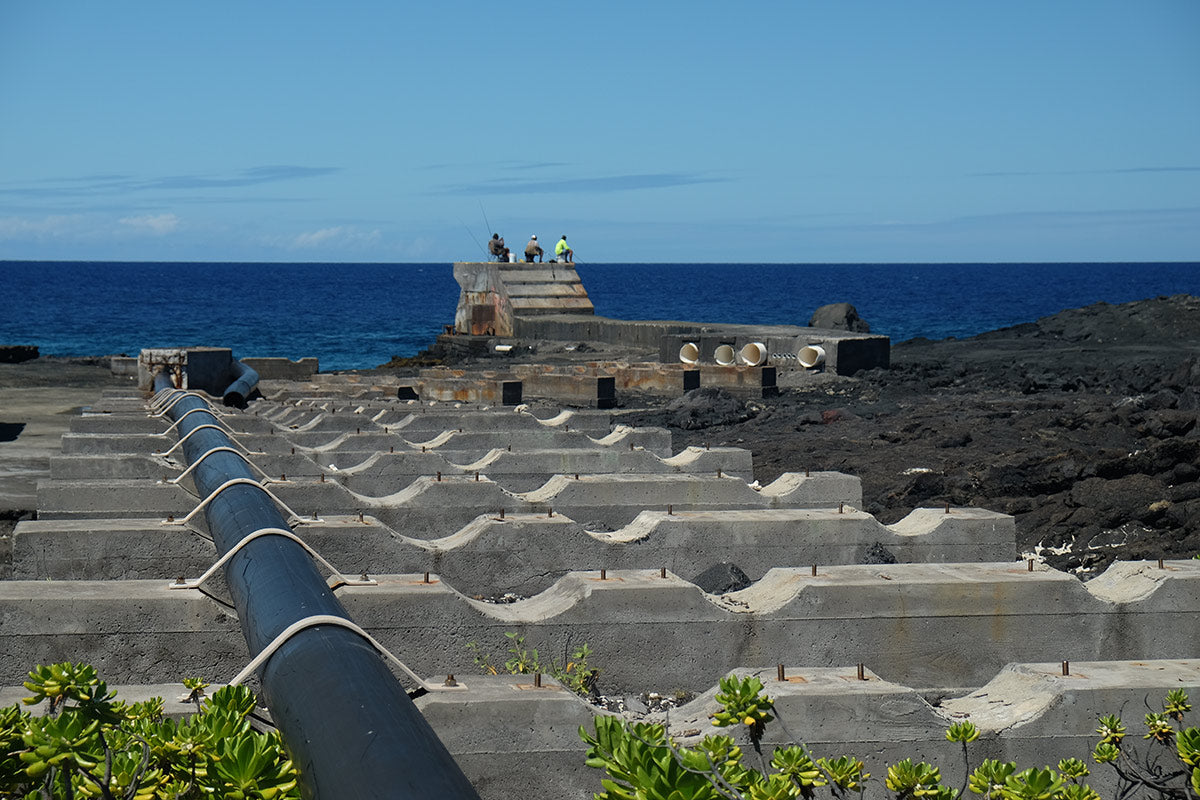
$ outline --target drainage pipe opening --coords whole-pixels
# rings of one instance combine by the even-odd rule
[[[800,364],[808,370],[821,365],[825,362],[826,352],[820,345],[807,345],[799,350],[797,354],[797,358]]]
[[[758,366],[764,363],[767,358],[767,347],[761,342],[752,342],[742,347],[738,354],[738,359],[740,363],[750,366]]]

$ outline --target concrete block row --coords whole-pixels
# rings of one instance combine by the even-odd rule
[[[456,458],[480,459],[494,449],[641,448],[665,457],[671,456],[670,433],[662,429],[618,427],[604,437],[594,438],[583,432],[552,429],[484,432],[448,431],[411,440],[393,432],[362,427],[339,433],[324,431],[293,431],[233,434],[233,438],[250,452],[287,452],[291,449],[321,454],[338,454],[407,451],[425,452],[435,450],[455,453]],[[145,454],[168,451],[178,438],[169,433],[71,433],[63,435],[62,452],[66,454]]]
[[[506,490],[516,492],[530,491],[557,474],[651,474],[655,473],[722,474],[751,481],[753,466],[750,452],[737,448],[688,448],[674,456],[664,457],[644,449],[598,448],[565,448],[530,451],[512,451],[497,448],[474,460],[471,453],[437,450],[422,452],[410,450],[338,453],[331,455],[311,451],[273,452],[245,456],[266,475],[316,479],[322,474],[359,494],[382,495],[407,485],[420,476],[485,473]],[[105,455],[69,455],[50,457],[50,475],[53,480],[162,479],[178,477],[187,467],[174,457],[127,455],[117,458]]]
[[[369,513],[407,536],[426,539],[446,537],[479,515],[507,511],[522,513],[562,513],[592,526],[610,530],[625,526],[646,508],[705,510],[760,508],[827,508],[861,503],[861,486],[858,479],[838,473],[812,473],[806,476],[787,474],[757,491],[737,477],[682,474],[606,474],[550,477],[541,487],[527,492],[509,492],[483,475],[422,476],[392,494],[377,497],[358,494],[331,480],[306,479],[271,481],[266,487],[278,500],[302,519],[325,514]],[[133,517],[185,517],[201,500],[182,484],[130,480],[47,480],[37,483],[40,519],[75,519]]]
[[[420,673],[465,673],[472,664],[469,643],[502,656],[509,630],[527,635],[528,645],[552,653],[587,642],[596,654],[605,692],[699,690],[738,666],[784,663],[804,668],[864,664],[882,678],[923,690],[981,686],[1006,663],[1193,658],[1200,635],[1200,562],[1171,561],[1161,569],[1146,563],[1115,564],[1101,586],[1083,585],[1070,576],[1047,570],[1027,571],[1025,564],[845,566],[810,570],[774,569],[751,588],[718,598],[679,578],[653,570],[571,573],[535,597],[510,603],[489,603],[466,597],[434,575],[379,575],[377,586],[341,586],[338,596],[354,620]],[[17,684],[29,665],[85,653],[116,682],[148,682],[175,673],[236,674],[244,659],[229,609],[193,590],[172,590],[164,581],[72,582],[10,581],[0,584],[0,633],[8,645],[0,656],[0,684]]]
[[[562,514],[490,514],[479,516],[448,536],[432,540],[406,536],[371,517],[326,515],[321,521],[296,526],[297,535],[344,573],[436,573],[467,596],[534,595],[572,570],[665,568],[690,580],[716,563],[734,563],[753,580],[761,579],[771,568],[860,563],[889,556],[903,563],[1010,561],[1015,557],[1015,525],[1010,516],[969,508],[946,513],[941,509],[920,509],[891,527],[879,524],[871,515],[856,511],[776,509],[740,511],[641,511],[630,524],[612,532],[596,532]],[[217,556],[210,542],[196,531],[150,519],[66,520],[42,519],[18,523],[12,540],[13,576],[19,579],[75,580],[161,578],[201,574]]]

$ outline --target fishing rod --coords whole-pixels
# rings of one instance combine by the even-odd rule
[[[492,234],[492,230],[482,203],[482,201],[478,201],[482,213],[485,221],[485,225],[487,229],[488,235]]]
[[[477,246],[486,256],[488,252],[475,236],[468,226],[460,219],[458,220],[460,224],[468,233]]]

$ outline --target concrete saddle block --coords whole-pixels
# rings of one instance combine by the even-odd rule
[[[956,509],[949,516],[939,509],[921,509],[892,526],[883,526],[864,512],[796,509],[702,511],[642,511],[631,523],[615,531],[590,531],[564,514],[492,513],[480,515],[446,537],[428,540],[406,536],[370,516],[324,514],[319,522],[305,521],[294,532],[340,570],[354,574],[435,572],[468,595],[536,594],[572,570],[665,568],[678,575],[695,576],[716,563],[734,563],[756,581],[773,567],[860,562],[881,546],[903,562],[996,561],[1015,557],[1013,518],[977,509]],[[13,576],[19,579],[167,578],[201,573],[217,556],[204,534],[154,519],[42,520],[19,522],[13,537]]]
[[[566,640],[590,643],[595,651],[607,653],[606,680],[622,690],[657,684],[669,688],[696,688],[740,664],[785,662],[807,667],[864,662],[888,679],[919,687],[978,686],[1009,660],[1084,660],[1191,657],[1197,642],[1200,565],[1172,561],[1155,576],[1131,568],[1113,582],[1140,586],[1151,581],[1156,587],[1140,599],[1116,604],[1095,595],[1070,576],[1046,570],[1027,572],[1024,564],[849,566],[822,568],[814,579],[807,570],[774,570],[750,589],[719,597],[705,595],[693,585],[654,570],[571,573],[536,597],[507,604],[472,601],[442,584],[401,577],[370,590],[347,586],[342,597],[353,616],[417,658],[456,662],[467,642],[503,642],[503,631],[517,630],[529,635],[532,646],[552,647]],[[438,671],[432,662],[421,668]]]

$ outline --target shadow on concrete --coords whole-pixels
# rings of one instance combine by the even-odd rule
[[[15,441],[23,430],[27,423],[18,423],[0,422],[0,442]]]

